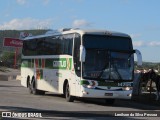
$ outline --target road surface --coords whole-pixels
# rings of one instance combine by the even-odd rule
[[[0,79],[0,111],[3,112],[14,112],[13,117],[16,117],[16,113],[22,113],[20,114],[27,112],[26,114],[31,113],[29,112],[36,113],[41,113],[41,118],[38,118],[38,119],[90,119],[90,120],[94,119],[98,119],[98,117],[101,117],[101,119],[106,119],[106,117],[109,119],[113,119],[112,116],[124,116],[123,119],[157,119],[160,117],[139,117],[142,115],[144,116],[145,113],[153,115],[154,114],[160,115],[160,106],[150,106],[145,104],[137,103],[133,101],[127,100],[116,100],[114,105],[110,106],[105,105],[104,101],[102,100],[90,100],[77,99],[73,102],[66,102],[65,98],[62,97],[64,96],[54,94],[52,93],[47,93],[43,96],[39,95],[33,95],[29,94],[29,92],[27,88],[23,87],[20,85],[20,81],[16,80],[2,81]],[[114,119],[119,119],[119,117],[114,117]],[[133,115],[130,113],[133,113],[134,117],[130,116]],[[23,118],[18,118],[21,119]],[[35,118],[32,119],[37,119]]]

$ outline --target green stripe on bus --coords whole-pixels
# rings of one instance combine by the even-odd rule
[[[67,70],[71,70],[72,66],[72,58],[55,58],[53,59],[43,59],[45,61],[44,64],[46,64],[42,66],[42,59],[27,59],[23,59],[22,62],[21,67],[25,67],[32,68],[34,67],[34,63],[38,64],[35,66],[38,68],[42,68],[44,67],[50,69],[60,69]]]
[[[118,85],[125,82],[110,82],[100,81],[96,81],[98,82],[98,86],[108,86],[115,87],[120,86]],[[90,85],[89,80],[81,80],[80,83],[82,85],[89,85],[89,83]],[[131,86],[133,86],[133,83],[131,83]],[[126,86],[126,85],[125,84],[125,86]]]
[[[81,80],[80,83],[82,85],[89,85],[89,82],[85,80]]]
[[[96,81],[98,82],[98,86],[118,86],[118,85],[117,81],[116,83],[114,82],[107,82],[103,81],[105,82],[101,81]],[[81,80],[80,83],[82,85],[89,85],[89,81],[87,80]]]
[[[105,82],[99,81],[98,84],[98,86],[113,86],[111,87],[116,86],[118,86],[118,82],[107,82],[103,81]]]

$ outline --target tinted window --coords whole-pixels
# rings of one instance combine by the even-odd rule
[[[81,42],[80,35],[79,34],[75,34],[74,45],[74,63],[75,71],[78,77],[79,75],[80,77],[81,66],[81,62],[80,64],[79,58],[80,54],[79,56],[80,50],[80,46]]]
[[[44,38],[41,38],[39,39],[27,40],[23,42],[23,51],[22,51],[24,55],[31,55],[29,56],[34,55],[41,54],[42,51],[43,53],[43,44]]]
[[[53,37],[47,37],[44,42],[44,48],[45,50],[44,55],[58,55],[63,53],[63,48],[62,50],[63,46],[63,42],[62,44],[63,41],[62,36],[55,36]]]
[[[43,38],[41,38],[29,40],[24,41],[23,48],[23,54],[27,56],[38,55],[58,55],[65,54],[72,55],[73,40],[74,34],[69,34],[67,35],[55,36]]]
[[[64,54],[67,54],[72,55],[73,41],[73,34],[66,34],[68,35],[63,35],[64,45]]]
[[[103,49],[118,50],[130,50],[134,49],[132,47],[131,39],[128,37],[119,37],[115,36],[99,35],[84,35],[83,38],[83,43],[86,49],[87,48],[95,48],[100,49],[98,48]]]

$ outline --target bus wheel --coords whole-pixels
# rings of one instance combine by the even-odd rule
[[[29,93],[32,94],[33,94],[32,88],[30,83],[28,83]]]
[[[32,94],[37,95],[38,94],[38,90],[36,89],[35,80],[33,80],[30,86],[31,92]]]
[[[35,81],[34,79],[30,85],[29,83],[29,92],[30,94],[39,95],[44,95],[45,93],[45,91],[41,90],[37,90],[35,85]]]
[[[27,86],[29,90],[29,93],[32,94],[32,90],[30,82],[30,80],[31,79],[27,78]]]
[[[105,99],[105,104],[108,105],[113,105],[115,101],[115,99]]]
[[[74,100],[74,96],[72,96],[70,95],[70,91],[69,84],[67,82],[65,89],[66,87],[65,91],[65,95],[67,102],[73,102]]]

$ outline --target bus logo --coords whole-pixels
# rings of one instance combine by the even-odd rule
[[[53,61],[53,67],[55,67],[66,68],[66,61]]]

